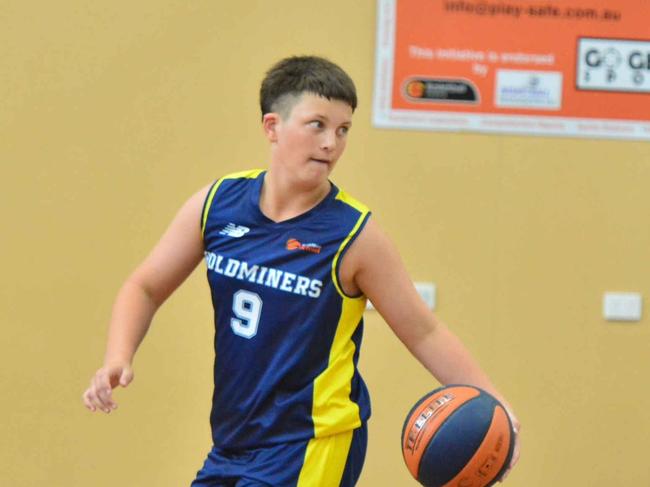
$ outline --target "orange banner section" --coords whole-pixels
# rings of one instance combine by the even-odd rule
[[[378,0],[377,64],[374,113],[375,124],[382,127],[489,131],[539,134],[650,139],[650,29],[647,22],[650,17],[650,2],[643,0],[510,1],[458,0]]]

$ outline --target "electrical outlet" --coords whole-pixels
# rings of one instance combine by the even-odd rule
[[[640,321],[642,312],[642,301],[640,293],[605,292],[603,302],[603,314],[606,320],[611,321]]]

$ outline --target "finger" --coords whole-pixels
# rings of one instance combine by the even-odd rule
[[[106,412],[106,407],[98,397],[94,389],[94,388],[91,387],[88,392],[87,395],[89,401],[94,409],[92,410],[98,410]]]
[[[499,482],[503,482],[508,477],[512,470],[519,460],[520,454],[520,439],[517,427],[515,430],[513,454],[510,462],[508,467],[504,473],[499,480]]]
[[[91,412],[95,412],[96,408],[89,396],[90,396],[90,391],[91,390],[87,389],[82,396],[83,401],[86,408],[90,410]]]
[[[109,412],[117,408],[117,404],[114,402],[112,394],[112,389],[108,389],[103,392],[103,400],[104,402],[107,406],[109,410],[105,412]]]
[[[119,382],[122,387],[126,387],[130,384],[133,379],[134,375],[133,371],[129,368],[125,368],[122,372]]]
[[[98,373],[94,379],[92,390],[98,407],[103,411],[107,413],[112,409],[113,402],[111,398],[111,388],[106,373]]]
[[[521,442],[520,433],[521,426],[518,421],[514,429],[515,434],[514,438],[515,442],[513,456],[511,463],[511,467],[515,465],[519,459],[520,453]]]
[[[515,441],[515,445],[512,460],[510,464],[510,468],[512,468],[516,465],[519,460],[521,443],[518,435],[517,434]]]

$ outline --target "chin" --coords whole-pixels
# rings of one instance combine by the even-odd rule
[[[302,172],[302,178],[303,182],[312,186],[316,187],[328,181],[329,174],[331,173],[333,166],[332,164],[324,164],[320,163],[316,166],[317,163],[312,163],[315,164],[307,168],[309,170]]]

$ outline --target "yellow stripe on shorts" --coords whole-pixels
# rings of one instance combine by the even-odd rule
[[[315,438],[309,441],[306,451],[305,458],[300,474],[297,487],[336,487],[340,485],[342,479],[350,448],[354,431],[350,430],[339,434],[321,438]]]

